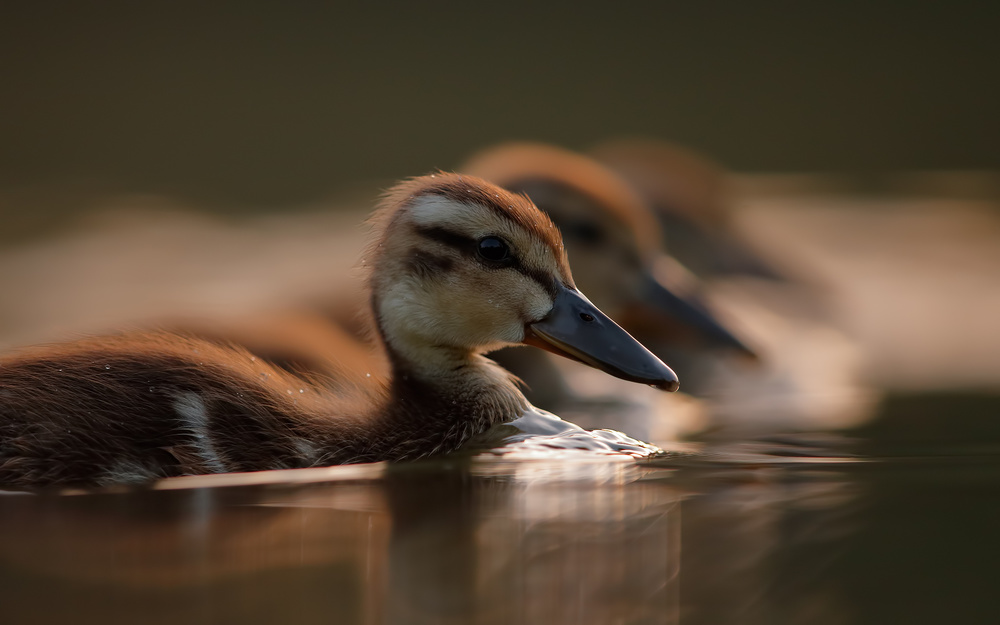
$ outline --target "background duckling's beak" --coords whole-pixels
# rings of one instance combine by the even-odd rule
[[[551,311],[544,319],[526,325],[524,343],[578,361],[622,379],[648,384],[662,390],[675,391],[679,388],[678,378],[672,370],[601,311],[579,292],[561,285]]]
[[[652,274],[646,273],[642,278],[640,289],[642,301],[637,305],[647,308],[654,315],[667,318],[681,329],[694,334],[695,342],[732,350],[750,359],[757,360],[756,353],[727,329],[707,308],[695,295],[680,296],[657,280]]]

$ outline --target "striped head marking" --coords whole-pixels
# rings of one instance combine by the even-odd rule
[[[575,288],[559,232],[550,219],[528,200],[478,178],[453,174],[438,174],[409,180],[392,189],[382,204],[381,219],[384,230],[373,252],[373,297],[380,326],[391,344],[401,340],[414,346],[427,345],[486,351],[523,340],[525,325],[544,317],[552,308],[557,289],[561,286]]]

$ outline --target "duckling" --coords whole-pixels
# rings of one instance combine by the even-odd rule
[[[511,344],[529,344],[584,363],[618,377],[672,391],[679,387],[676,374],[606,316],[576,288],[558,228],[527,199],[472,176],[437,174],[400,183],[386,195],[373,222],[377,237],[362,262],[370,268],[370,308],[391,373],[385,380],[361,379],[355,393],[334,393],[315,379],[282,371],[239,348],[172,334],[138,334],[88,339],[68,344],[37,347],[0,359],[0,483],[24,488],[140,483],[168,476],[411,459],[449,452],[493,426],[519,418],[530,406],[511,375],[482,354]]]
[[[740,435],[763,430],[807,430],[850,427],[871,416],[878,394],[862,371],[864,353],[861,345],[839,326],[835,317],[835,294],[800,263],[791,270],[759,257],[737,232],[732,206],[725,193],[726,173],[722,168],[692,151],[653,139],[609,140],[593,148],[590,154],[624,177],[658,213],[667,243],[705,282],[704,295],[718,310],[728,312],[761,355],[761,366],[751,368],[730,359],[706,358],[704,354],[683,353],[669,349],[669,341],[649,332],[633,330],[634,334],[657,353],[672,360],[684,374],[686,390],[711,398],[708,412],[719,433]],[[769,249],[778,251],[792,243],[773,237]]]
[[[655,268],[665,265],[679,269],[679,264],[664,255],[658,223],[642,199],[618,176],[589,157],[557,147],[538,143],[519,142],[497,145],[473,156],[459,170],[491,180],[509,190],[524,193],[557,224],[579,275],[582,289],[632,333],[648,330],[675,348],[699,349],[717,347],[752,356],[752,351],[720,322],[698,298],[699,284],[689,273],[674,281],[684,289],[679,294],[654,277]],[[566,378],[539,354],[525,350],[507,350],[497,355],[502,363],[528,382],[530,399],[545,408],[559,412],[574,399]]]

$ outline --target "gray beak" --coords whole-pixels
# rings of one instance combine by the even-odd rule
[[[666,391],[676,391],[679,387],[678,378],[672,370],[577,291],[561,285],[551,311],[544,319],[526,325],[524,343],[578,361],[622,379],[647,384]]]

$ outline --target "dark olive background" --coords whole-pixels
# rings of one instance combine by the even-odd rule
[[[4,3],[0,17],[0,191],[85,182],[126,190],[160,193],[218,205],[271,206],[315,199],[357,181],[389,179],[454,166],[471,150],[503,139],[530,138],[580,147],[612,135],[641,134],[676,140],[704,151],[740,171],[837,171],[860,174],[919,169],[995,169],[1000,167],[1000,6],[993,2],[916,3],[855,1],[832,3],[665,2],[643,10],[627,3],[529,3],[393,4],[242,2],[226,3],[178,2]]]
[[[581,148],[611,135],[651,135],[699,148],[737,171],[842,172],[863,177],[904,170],[1000,169],[1000,2],[927,3],[847,0],[833,3],[661,2],[649,10],[630,3],[415,3],[243,2],[5,2],[0,9],[0,244],[62,220],[90,189],[162,194],[215,208],[270,208],[307,202],[350,187],[456,166],[470,151],[506,139],[537,139]],[[923,459],[921,463],[877,464],[847,481],[858,494],[844,510],[771,503],[760,527],[773,531],[774,548],[742,570],[731,552],[718,557],[720,528],[754,529],[760,521],[712,483],[685,502],[683,597],[687,622],[700,622],[698,608],[738,609],[716,583],[700,586],[690,580],[699,563],[714,577],[733,571],[731,589],[768,590],[762,605],[783,618],[746,622],[795,622],[792,612],[817,588],[853,617],[805,618],[798,622],[995,622],[1000,433],[996,396],[927,395],[887,399],[880,421],[858,432],[864,455]],[[90,586],[62,587],[4,562],[0,574],[13,614],[40,614],[38,606],[90,615],[81,602],[103,597]],[[342,569],[333,566],[317,573],[307,568],[283,572],[284,587],[268,577],[248,591],[269,599],[287,588],[323,602],[319,618],[356,606],[325,601],[362,594]],[[793,471],[759,479],[766,498],[816,477]],[[214,600],[258,607],[227,586],[195,588]],[[66,523],[61,536],[85,546],[89,527]],[[43,499],[5,498],[5,506],[28,506]],[[6,514],[0,520],[13,526],[29,517]],[[443,491],[461,505],[477,498]],[[169,598],[173,607],[202,606]]]

